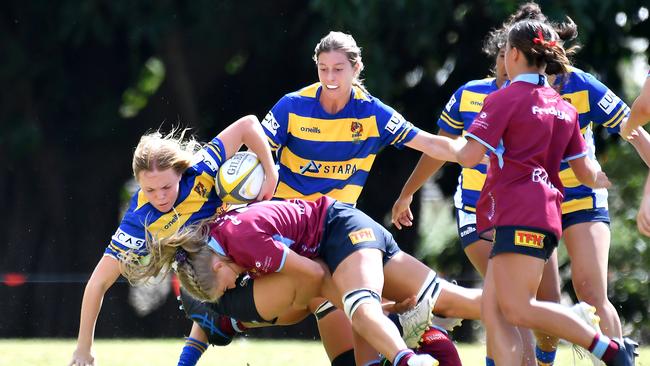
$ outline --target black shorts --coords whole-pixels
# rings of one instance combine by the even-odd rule
[[[399,247],[390,233],[385,228],[361,211],[344,203],[335,202],[328,209],[325,227],[319,250],[319,257],[323,259],[332,273],[345,258],[356,251],[365,248],[375,248],[382,251],[384,264],[400,251]]]
[[[558,244],[558,240],[554,234],[538,228],[518,226],[501,226],[495,228],[495,236],[491,253],[490,258],[502,253],[517,253],[531,256],[546,260],[549,258]]]
[[[262,322],[272,324],[276,322],[277,318],[269,320],[263,319],[259,314],[256,308],[254,297],[254,279],[244,275],[237,279],[235,288],[225,291],[223,295],[217,303],[206,303],[215,311],[223,315],[225,315],[243,322]]]

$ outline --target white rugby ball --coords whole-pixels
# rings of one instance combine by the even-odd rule
[[[251,152],[236,152],[231,158],[224,162],[217,173],[216,186],[217,193],[223,202],[234,204],[242,204],[254,201],[257,197],[260,191],[265,177],[263,167],[255,154]]]

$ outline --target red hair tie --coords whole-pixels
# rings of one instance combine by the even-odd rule
[[[544,38],[543,33],[541,27],[540,29],[539,27],[537,32],[538,36],[533,39],[534,44],[540,44],[547,47],[553,47],[557,45],[556,41],[552,41],[546,42]]]

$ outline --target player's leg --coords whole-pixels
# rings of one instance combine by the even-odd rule
[[[600,325],[602,331],[605,335],[621,339],[622,337],[621,322],[616,310],[607,297],[607,273],[610,242],[610,233],[609,226],[603,222],[582,222],[567,227],[564,231],[564,239],[571,262],[572,278],[574,288],[579,299],[586,302],[595,307],[601,320]]]
[[[538,301],[547,301],[560,303],[560,278],[558,268],[557,250],[555,250],[549,259],[545,264],[541,282],[537,294]],[[536,330],[534,331],[536,340],[535,356],[537,360],[537,364],[541,366],[553,365],[555,359],[559,338],[544,333]]]

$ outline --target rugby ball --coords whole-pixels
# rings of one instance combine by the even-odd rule
[[[223,202],[233,204],[242,204],[254,201],[257,197],[260,191],[265,177],[263,167],[255,154],[251,152],[238,152],[222,164],[217,173],[216,186],[217,193]]]

